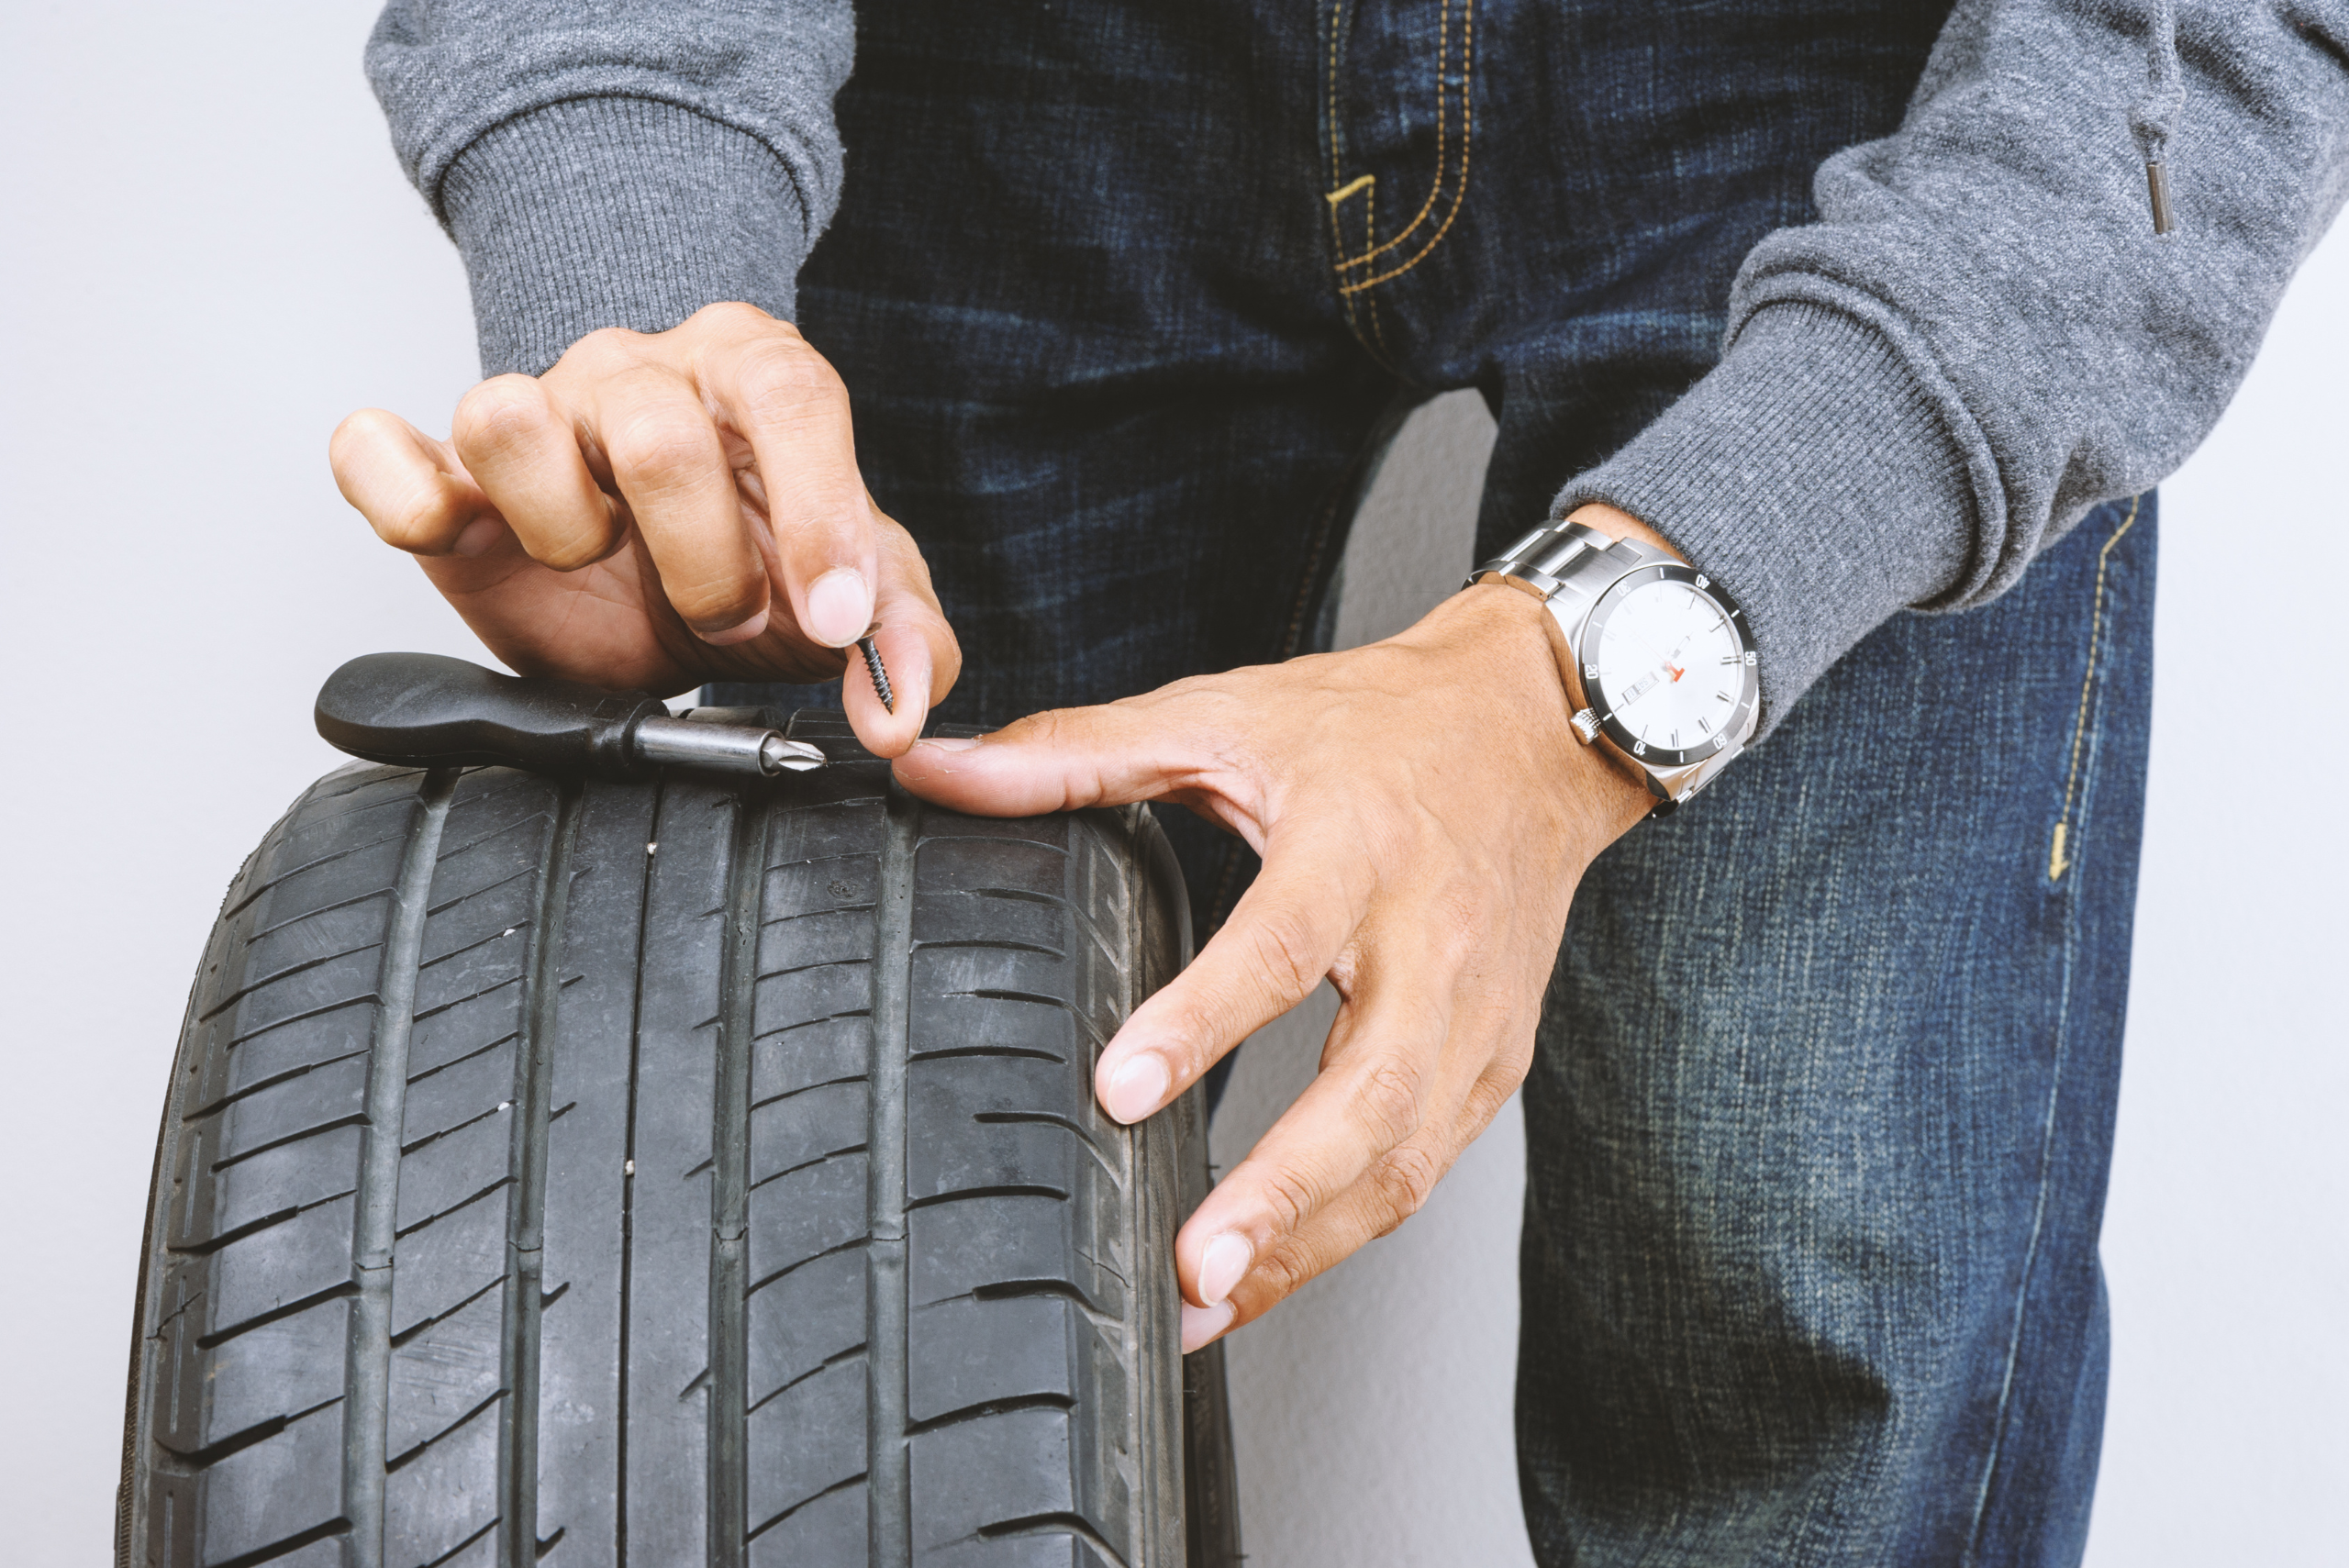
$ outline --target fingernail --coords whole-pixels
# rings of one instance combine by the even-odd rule
[[[1252,1264],[1253,1248],[1242,1236],[1225,1231],[1212,1239],[1203,1253],[1197,1282],[1198,1294],[1211,1306],[1224,1302]]]
[[[839,647],[854,642],[865,633],[873,619],[874,595],[861,573],[852,568],[841,567],[824,573],[807,591],[808,635],[821,644]]]
[[[1210,1343],[1229,1327],[1235,1314],[1234,1305],[1227,1301],[1201,1308],[1184,1302],[1181,1307],[1181,1352],[1186,1355]]]
[[[962,737],[939,737],[922,739],[916,744],[951,752],[958,752],[974,749],[981,743],[978,738]]]
[[[696,634],[705,643],[713,646],[726,646],[749,640],[760,635],[767,628],[770,611],[763,607],[750,618],[728,629],[711,632],[700,632]]]
[[[495,517],[480,517],[466,526],[456,538],[451,548],[457,555],[468,557],[477,556],[492,548],[507,531],[507,525]]]
[[[1158,1109],[1171,1084],[1171,1075],[1163,1060],[1153,1051],[1140,1051],[1112,1072],[1104,1096],[1105,1109],[1119,1122],[1130,1125],[1142,1120]]]

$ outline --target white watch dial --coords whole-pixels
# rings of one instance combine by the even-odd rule
[[[1731,729],[1746,678],[1743,642],[1720,605],[1682,581],[1659,580],[1633,587],[1607,618],[1597,647],[1584,655],[1595,667],[1615,718],[1644,746],[1676,751],[1704,748]]]

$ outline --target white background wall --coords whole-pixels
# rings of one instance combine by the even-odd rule
[[[0,951],[0,1528],[12,1565],[106,1560],[138,1239],[158,1103],[192,969],[227,877],[290,796],[336,760],[307,730],[315,684],[342,657],[384,647],[468,652],[469,638],[410,568],[377,547],[331,489],[323,441],[341,412],[375,402],[436,425],[474,375],[468,307],[457,261],[395,169],[357,64],[373,0],[251,0],[234,8],[86,0],[72,7],[11,5],[0,69],[3,336],[0,339],[0,663],[17,694],[0,754],[8,836]],[[2155,751],[2119,1151],[2106,1246],[2114,1295],[2115,1371],[2094,1564],[2349,1563],[2342,1505],[2349,1465],[2349,1182],[2341,1168],[2349,1043],[2335,990],[2349,958],[2343,721],[2349,667],[2337,596],[2349,571],[2338,367],[2349,361],[2349,238],[2310,261],[2235,410],[2167,492]],[[1506,1115],[1415,1221],[1236,1340],[1231,1349],[1251,1557],[1274,1568],[1524,1562],[1508,1424],[1522,1136]],[[1450,400],[1408,431],[1349,560],[1348,638],[1397,628],[1457,578],[1487,428],[1473,404]],[[1252,1047],[1217,1137],[1231,1162],[1308,1073],[1327,1007],[1309,1007]],[[2234,732],[2278,737],[2268,754],[2224,744]]]

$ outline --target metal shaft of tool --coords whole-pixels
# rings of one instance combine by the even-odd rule
[[[700,722],[674,717],[648,717],[636,726],[630,746],[637,759],[647,764],[763,776],[810,770],[822,765],[828,759],[818,748],[763,727]]]
[[[859,639],[857,645],[862,653],[875,693],[888,712],[894,714],[894,695],[884,665],[874,639],[869,635]]]

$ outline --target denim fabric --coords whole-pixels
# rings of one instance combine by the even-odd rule
[[[1809,217],[1809,177],[1829,152],[1894,127],[1946,7],[1872,3],[1416,0],[1283,6],[897,0],[862,7],[856,72],[838,103],[848,162],[841,209],[800,279],[801,326],[848,382],[867,483],[921,543],[967,659],[942,717],[991,722],[1317,647],[1352,512],[1402,416],[1440,389],[1477,387],[1500,424],[1478,528],[1480,554],[1539,519],[1560,484],[1619,447],[1712,364],[1738,261],[1769,229]],[[2096,1451],[2103,1338],[2094,1254],[2128,947],[2146,714],[2153,525],[2149,500],[2131,525],[2093,517],[1988,610],[1884,626],[1704,798],[1609,851],[1579,895],[1527,1101],[1531,1167],[1519,1437],[1530,1523],[1542,1562],[2034,1562],[2076,1557]],[[1203,932],[1227,913],[1251,868],[1232,842],[1170,813]],[[720,688],[713,700],[829,700],[790,689]]]
[[[1578,895],[1524,1100],[1530,1143],[1518,1415],[1521,1477],[1538,1556],[1546,1562],[2058,1564],[2078,1561],[2096,1470],[2105,1379],[2105,1309],[2097,1251],[2117,1088],[2144,783],[2155,544],[2152,497],[2099,508],[1990,606],[1956,617],[1898,617],[1840,662],[1781,728],[1688,808],[1628,836],[1597,862]]]

